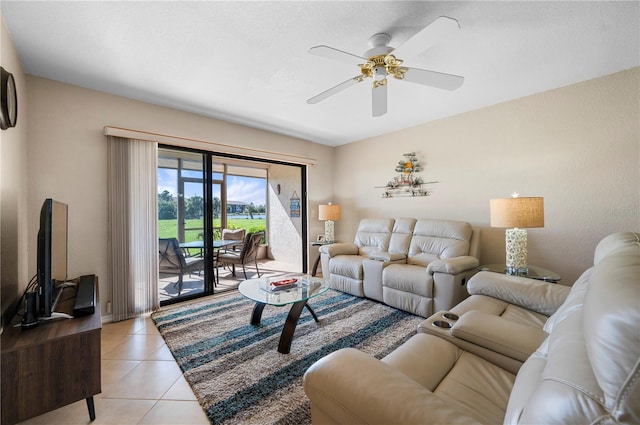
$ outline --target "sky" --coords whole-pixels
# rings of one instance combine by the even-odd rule
[[[252,202],[257,206],[266,204],[266,180],[264,179],[227,175],[227,199],[231,201],[240,201],[248,204]],[[158,169],[158,193],[162,193],[165,190],[169,191],[173,196],[177,195],[177,176],[176,172],[168,169]],[[202,186],[198,184],[185,185],[185,197],[189,198],[195,195],[202,196]]]

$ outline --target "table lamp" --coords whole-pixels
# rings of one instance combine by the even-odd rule
[[[330,203],[327,205],[319,205],[319,213],[318,218],[325,221],[325,241],[330,243],[334,242],[334,221],[339,220],[340,216],[341,210],[339,205],[333,205]]]
[[[490,199],[490,215],[491,227],[495,227],[510,228],[505,231],[506,253],[506,270],[508,274],[516,274],[514,275],[526,274],[528,270],[527,263],[527,233],[526,228],[537,228],[544,227],[544,203],[542,197],[519,197],[515,193],[512,198]]]

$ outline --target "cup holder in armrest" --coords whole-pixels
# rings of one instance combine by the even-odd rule
[[[437,321],[433,321],[432,324],[433,326],[445,329],[448,329],[452,327],[453,325],[449,322],[441,320],[435,320]]]
[[[450,320],[455,321],[459,319],[459,316],[453,313],[448,312],[443,314],[443,317]]]

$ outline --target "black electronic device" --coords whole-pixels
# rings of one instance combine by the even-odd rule
[[[38,304],[37,312],[40,317],[46,319],[51,317],[60,294],[62,285],[67,280],[68,228],[68,205],[51,199],[45,199],[41,209],[37,246],[37,270]]]
[[[77,286],[76,300],[73,311],[73,317],[79,317],[94,314],[95,310],[96,300],[95,275],[86,275],[80,277]]]
[[[29,329],[37,326],[39,322],[38,320],[37,307],[37,292],[27,292],[25,295],[25,310],[21,326],[24,329]]]

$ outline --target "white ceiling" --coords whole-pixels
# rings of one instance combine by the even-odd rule
[[[565,2],[523,1],[508,2],[398,1],[265,1],[249,2],[244,1],[60,2],[1,1],[0,7],[26,73],[229,121],[335,146],[623,70],[640,66],[640,1]],[[457,19],[461,28],[456,34],[419,55],[405,59],[405,65],[465,76],[463,87],[451,92],[391,79],[388,86],[388,114],[377,118],[371,117],[371,80],[355,85],[318,104],[309,106],[305,100],[359,73],[358,67],[308,54],[309,47],[326,45],[361,56],[369,47],[368,38],[381,31],[391,35],[391,47],[397,47],[441,15]]]

